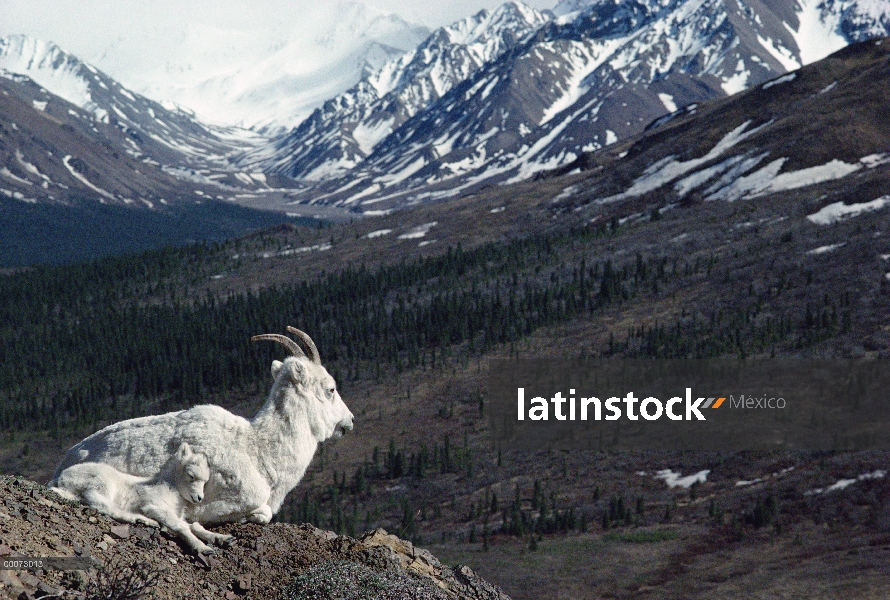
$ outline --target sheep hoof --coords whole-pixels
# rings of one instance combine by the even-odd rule
[[[204,555],[207,556],[211,556],[215,555],[217,551],[215,548],[208,546],[204,545],[203,548],[200,547],[197,549],[199,553]]]
[[[267,505],[264,506],[256,510],[249,515],[248,516],[248,521],[253,523],[264,524],[271,522],[272,516],[272,509]]]
[[[235,544],[237,540],[234,536],[230,535],[221,536],[218,540],[219,544],[224,547],[228,548]]]

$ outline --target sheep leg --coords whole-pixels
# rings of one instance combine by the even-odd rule
[[[199,538],[205,542],[227,547],[235,543],[236,539],[235,536],[220,534],[206,530],[199,522],[196,521],[190,524],[191,531]]]
[[[144,507],[144,511],[163,525],[180,536],[184,540],[188,543],[191,548],[197,552],[207,554],[215,554],[215,549],[207,545],[195,536],[187,522],[170,509],[166,507],[155,505],[149,505]]]
[[[252,512],[247,518],[248,522],[264,524],[271,522],[272,517],[272,512],[271,508],[267,503]]]
[[[83,497],[84,501],[89,505],[117,520],[134,524],[143,524],[155,527],[159,527],[159,523],[153,519],[137,513],[123,510],[110,503],[106,497],[94,489],[89,489],[84,492]]]

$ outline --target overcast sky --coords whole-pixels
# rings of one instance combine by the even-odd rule
[[[55,42],[73,53],[89,54],[88,49],[105,45],[116,37],[144,28],[149,24],[159,24],[187,20],[208,22],[218,26],[248,24],[258,25],[265,21],[275,22],[287,15],[310,13],[324,0],[166,0],[0,0],[0,35],[23,33]],[[482,8],[492,8],[501,4],[503,0],[358,0],[383,11],[395,13],[410,21],[433,27],[444,25],[474,13]],[[539,8],[552,8],[557,0],[526,0],[526,4]]]
[[[422,32],[376,17],[392,13],[409,22],[433,28],[452,23],[484,9],[497,7],[504,0],[0,0],[0,36],[20,33],[53,43],[99,68],[125,86],[157,100],[172,100],[217,123],[249,118],[235,110],[236,104],[254,97],[261,88],[267,100],[286,87],[289,113],[302,118],[324,100],[352,86],[361,74],[353,54],[370,38],[406,52],[422,39]],[[553,8],[557,0],[527,0],[535,8]],[[244,109],[251,113],[255,107],[250,101]]]

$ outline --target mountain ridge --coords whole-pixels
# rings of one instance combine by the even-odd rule
[[[811,5],[804,3],[800,13],[776,13],[763,4],[757,12],[749,5],[713,0],[648,1],[626,4],[592,3],[565,20],[551,19],[526,40],[514,45],[387,135],[382,135],[370,154],[346,171],[330,171],[300,199],[346,206],[359,211],[391,208],[468,192],[482,185],[526,179],[541,171],[566,165],[584,151],[603,147],[643,130],[647,124],[675,108],[734,93],[768,80],[800,64],[794,29],[785,23],[789,14],[805,16]],[[876,13],[864,19],[858,3],[826,3],[821,19],[844,30],[847,42],[881,31],[890,34],[890,7],[876,7]],[[271,168],[299,176],[303,154],[280,157]],[[332,135],[334,130],[323,129],[317,136]]]
[[[242,130],[209,126],[194,118],[194,114],[173,105],[164,106],[126,88],[97,68],[66,52],[52,42],[45,42],[25,35],[13,35],[0,38],[0,68],[28,77],[51,93],[64,99],[91,114],[97,123],[112,124],[130,137],[132,152],[141,153],[140,138],[150,138],[155,160],[175,160],[169,156],[174,154],[180,162],[190,162],[197,166],[222,166],[226,164],[225,155],[244,143],[259,143],[261,137]]]
[[[297,179],[319,180],[347,172],[367,156],[379,142],[405,122],[525,36],[534,31],[548,19],[545,15],[520,3],[510,2],[491,11],[485,10],[452,25],[437,29],[415,49],[366,77],[350,90],[328,101],[284,138],[274,144],[274,154],[268,157],[246,156],[240,161],[248,164],[255,163]]]

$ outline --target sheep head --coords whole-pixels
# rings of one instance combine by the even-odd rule
[[[183,442],[173,458],[178,466],[176,474],[175,484],[178,491],[185,500],[196,504],[202,501],[204,497],[204,487],[210,476],[209,466],[206,457],[202,454],[194,452],[188,443]]]
[[[354,427],[354,417],[338,393],[335,381],[322,364],[316,345],[307,334],[288,325],[287,330],[306,346],[306,352],[291,338],[278,334],[264,334],[251,337],[255,341],[264,340],[276,342],[286,347],[292,355],[283,361],[273,361],[271,371],[275,382],[271,395],[275,403],[275,409],[286,418],[301,414],[307,416],[313,434],[318,441],[337,439]]]

